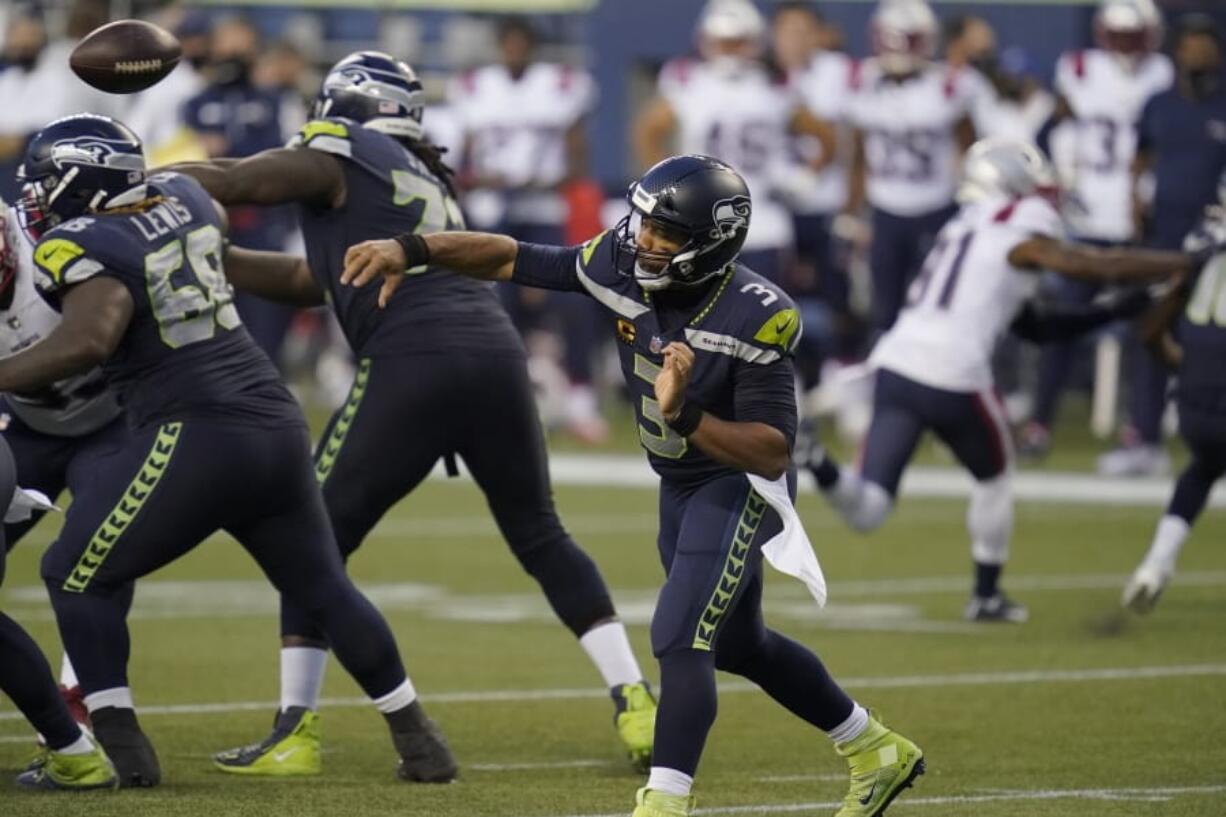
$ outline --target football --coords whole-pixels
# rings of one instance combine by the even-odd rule
[[[159,26],[141,20],[120,20],[95,29],[76,46],[70,56],[70,67],[87,84],[104,91],[121,94],[138,92],[152,86],[172,71],[180,59],[181,47],[174,35]]]

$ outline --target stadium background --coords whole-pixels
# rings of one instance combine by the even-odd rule
[[[1159,615],[1143,623],[1117,614],[1119,588],[1145,547],[1169,486],[1169,479],[1102,480],[1054,472],[1088,470],[1104,444],[1089,438],[1084,400],[1065,413],[1052,460],[1020,481],[1018,530],[1007,587],[1031,605],[1035,619],[1021,629],[982,631],[957,620],[965,589],[964,483],[941,450],[928,450],[907,484],[901,514],[869,541],[843,530],[812,495],[800,507],[832,582],[833,608],[815,618],[799,591],[773,579],[767,613],[824,655],[858,693],[928,742],[933,771],[917,794],[916,812],[949,815],[1219,815],[1226,811],[1226,752],[1210,737],[1226,727],[1226,559],[1222,493],[1198,527]],[[275,599],[233,542],[222,537],[144,583],[134,610],[132,674],[148,730],[164,753],[169,785],[154,792],[71,801],[92,814],[298,814],[577,815],[623,813],[633,780],[619,761],[596,679],[507,554],[474,488],[464,480],[438,480],[398,506],[352,563],[357,581],[389,615],[425,699],[432,700],[466,770],[463,783],[438,791],[394,783],[372,715],[354,707],[359,693],[334,664],[329,671],[324,727],[329,750],[325,777],[302,784],[237,781],[209,772],[207,753],[250,738],[262,725],[276,687]],[[614,196],[635,170],[626,131],[661,62],[692,50],[699,0],[606,0],[596,3],[540,2],[406,2],[373,9],[368,4],[208,5],[207,16],[244,12],[270,40],[290,38],[309,59],[301,90],[308,92],[322,67],[356,47],[392,49],[422,70],[437,96],[450,73],[492,58],[495,20],[505,13],[527,13],[544,37],[542,56],[588,67],[601,96],[588,122],[592,176]],[[624,409],[612,407],[613,437],[600,453],[560,435],[552,441],[562,517],[603,568],[630,626],[640,658],[649,661],[646,626],[659,576],[654,554],[654,496]],[[842,791],[834,761],[760,695],[728,695],[698,790],[712,813],[821,813]],[[1036,77],[1047,80],[1058,53],[1092,42],[1092,3],[936,3],[940,17],[971,12],[990,20],[1003,43],[1022,48]],[[56,531],[50,519],[14,552],[3,604],[55,656],[58,642],[37,574],[38,555]],[[870,3],[826,1],[819,6],[846,34],[848,53],[865,56]],[[6,702],[0,709],[0,770],[17,769],[28,752],[26,729]],[[0,787],[0,815],[67,814],[67,801],[44,802]],[[1167,15],[1198,9],[1226,21],[1220,2],[1163,2]],[[50,32],[62,32],[70,6],[52,1],[42,6]],[[140,3],[112,3],[108,16],[157,15],[159,9]],[[326,393],[314,408],[316,424],[323,416]]]

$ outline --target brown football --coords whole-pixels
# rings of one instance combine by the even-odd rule
[[[87,84],[104,91],[121,94],[132,93],[146,89],[165,77],[177,64],[181,55],[181,46],[173,34],[158,26],[141,20],[120,20],[97,28],[87,36],[74,48],[69,59],[72,70]]]

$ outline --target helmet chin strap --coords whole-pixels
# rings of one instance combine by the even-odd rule
[[[652,292],[659,291],[667,288],[673,284],[672,275],[651,272],[642,267],[641,263],[635,262],[634,277],[641,288],[647,291]]]

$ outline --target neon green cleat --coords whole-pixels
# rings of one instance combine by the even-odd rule
[[[639,771],[646,773],[650,769],[653,745],[657,704],[647,681],[634,684],[624,684],[614,688],[612,694],[616,707],[614,722],[633,766]]]
[[[112,763],[98,742],[86,733],[87,738],[93,746],[92,752],[84,754],[67,754],[47,749],[43,765],[35,769],[27,771],[17,777],[17,784],[32,789],[81,791],[99,789],[116,789],[119,785],[119,779]]]
[[[636,807],[631,817],[689,817],[693,812],[695,805],[695,798],[691,796],[682,796],[666,794],[643,787],[636,792]]]
[[[835,817],[879,817],[897,796],[926,770],[922,750],[911,741],[884,726],[875,716],[870,714],[868,726],[859,737],[835,747],[839,754],[848,759],[851,776],[850,790]]]
[[[272,733],[260,743],[221,752],[214,756],[214,765],[222,771],[234,774],[283,777],[319,775],[322,769],[321,741],[318,714],[303,707],[291,707],[277,715]]]

